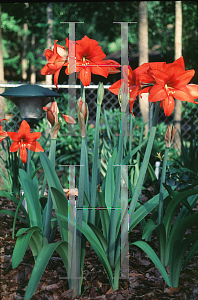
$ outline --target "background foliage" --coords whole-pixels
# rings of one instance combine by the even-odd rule
[[[121,34],[121,25],[112,23],[121,21],[132,22],[138,22],[138,0],[131,2],[53,2],[53,40],[58,39],[59,43],[65,45],[65,39],[68,35],[68,24],[60,24],[60,22],[73,21],[85,23],[76,24],[76,40],[81,38],[85,35],[98,41],[104,52],[107,55],[120,50]],[[46,46],[46,32],[48,28],[46,10],[47,2],[34,3],[30,2],[28,7],[23,3],[1,3],[2,15],[2,25],[3,46],[5,73],[5,79],[9,80],[14,78],[21,81],[21,60],[23,49],[23,38],[24,32],[23,25],[25,22],[28,26],[27,56],[29,63],[29,73],[31,64],[35,65],[37,72],[37,82],[46,79],[40,74],[40,70],[46,62],[44,54]],[[149,50],[158,51],[158,58],[167,62],[174,62],[174,45],[175,1],[147,1],[149,36]],[[197,42],[198,33],[197,26],[197,1],[182,1],[183,27],[183,54],[187,69],[198,69],[198,63],[197,59],[198,55]],[[138,23],[134,24],[129,24],[129,55],[130,61],[135,61],[138,65]],[[35,53],[32,53],[31,38],[34,33],[36,41]],[[192,82],[197,83],[197,77],[194,77]]]

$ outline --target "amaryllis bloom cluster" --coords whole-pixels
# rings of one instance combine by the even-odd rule
[[[57,40],[55,41],[54,46],[54,50],[52,51],[48,49],[46,50],[45,55],[49,62],[41,69],[41,74],[46,75],[51,74],[55,74],[54,79],[54,83],[57,87],[60,70],[63,66],[67,66],[65,72],[68,75],[76,72],[79,78],[84,86],[88,86],[91,81],[91,73],[103,76],[103,77],[107,78],[108,74],[120,72],[117,68],[121,66],[115,61],[108,59],[105,60],[106,55],[103,52],[97,41],[84,36],[81,40],[75,41],[71,41],[66,37],[66,42],[66,48],[65,48],[61,46],[56,44]],[[72,46],[69,53],[70,61],[68,59],[68,54],[65,58],[60,56],[58,53],[58,46],[69,50],[69,46],[70,42]]]
[[[174,62],[168,64],[164,62],[152,63],[146,63],[142,65],[136,69],[132,71],[132,69],[128,66],[123,67],[123,75],[124,79],[118,81],[112,85],[109,89],[112,93],[118,94],[122,81],[126,82],[128,86],[129,90],[129,98],[130,110],[132,114],[132,108],[138,94],[139,95],[149,92],[149,101],[154,102],[161,101],[161,107],[162,105],[166,116],[170,116],[174,109],[175,105],[175,99],[183,101],[187,101],[193,103],[198,103],[193,100],[198,98],[198,86],[194,84],[188,84],[194,75],[196,71],[192,70],[185,71],[185,66],[184,61],[182,56]],[[127,74],[127,70],[128,72],[128,77]]]
[[[19,129],[18,132],[7,132],[8,136],[14,141],[10,147],[10,152],[15,152],[19,150],[20,148],[20,154],[22,162],[25,163],[27,162],[27,149],[28,149],[35,152],[44,152],[43,148],[41,146],[36,140],[41,137],[41,132],[37,132],[31,133],[31,130],[29,124],[24,120],[23,120]]]

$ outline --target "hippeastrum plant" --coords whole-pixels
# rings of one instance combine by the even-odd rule
[[[81,84],[81,97],[76,105],[82,140],[81,148],[80,171],[78,183],[78,200],[74,208],[68,210],[68,202],[54,168],[55,160],[55,141],[57,137],[57,129],[56,106],[51,107],[47,113],[52,125],[51,147],[49,159],[43,152],[39,154],[42,166],[48,183],[51,200],[43,207],[42,220],[40,216],[41,208],[36,198],[34,186],[36,186],[35,171],[31,172],[33,179],[22,169],[20,176],[24,191],[25,197],[29,197],[29,211],[31,203],[38,203],[30,215],[31,220],[28,234],[24,235],[26,239],[26,245],[33,231],[35,235],[33,247],[35,263],[26,291],[25,300],[31,299],[47,264],[53,252],[57,250],[64,262],[69,280],[69,287],[73,289],[73,296],[80,294],[83,275],[83,268],[86,244],[86,239],[89,241],[102,263],[111,285],[114,290],[118,289],[119,281],[120,267],[128,251],[127,239],[128,229],[127,207],[129,203],[129,232],[151,211],[158,208],[159,200],[159,194],[142,206],[138,201],[142,188],[149,161],[155,135],[160,106],[162,104],[166,115],[172,112],[174,96],[177,95],[179,100],[184,100],[184,94],[188,95],[186,100],[192,102],[196,99],[196,90],[195,86],[188,88],[188,84],[193,75],[193,70],[186,72],[182,58],[171,64],[161,63],[153,63],[145,64],[133,71],[127,66],[123,68],[124,80],[116,83],[109,89],[119,96],[121,103],[121,133],[112,155],[107,163],[107,170],[100,190],[100,151],[99,136],[101,107],[104,94],[104,88],[100,82],[97,97],[97,108],[92,171],[92,177],[89,176],[86,126],[88,115],[88,107],[85,102],[85,86],[89,85],[91,80],[91,73],[106,77],[111,73],[118,73],[119,64],[110,60],[105,60],[105,56],[97,42],[86,37],[81,40],[72,43],[66,38],[66,47],[57,47],[55,42],[54,51],[47,51],[48,64],[42,69],[43,74],[55,74],[54,82],[57,87],[59,73],[62,67],[66,66],[66,75],[76,72]],[[141,144],[124,158],[125,137],[127,134],[127,107],[129,102],[131,114],[135,98],[145,92],[150,92],[149,101],[156,102],[152,126],[140,172],[134,188],[129,184],[126,170],[121,170],[120,166],[126,165],[141,148]],[[67,56],[58,54],[58,48],[64,50],[72,44],[75,49],[75,57],[68,62]],[[168,285],[172,284],[172,278],[169,279],[164,267],[158,259],[154,261]],[[55,243],[51,239],[57,223],[59,227],[62,241]],[[51,212],[52,202],[57,216],[51,220]],[[167,232],[169,233],[171,219],[173,212],[170,216],[166,213],[168,219]],[[128,192],[126,192],[128,185],[131,192],[131,200],[127,201]],[[42,229],[45,225],[46,232],[42,241]],[[120,244],[120,228],[123,229],[122,241]],[[164,199],[172,191],[164,192]],[[123,194],[124,196],[124,203],[119,204]],[[125,190],[121,179],[121,173],[125,183]],[[25,228],[18,233],[23,236]],[[141,242],[136,242],[135,245],[141,247]],[[159,81],[156,72],[160,70]],[[181,197],[185,197],[191,195],[187,193]],[[76,223],[71,219],[75,220],[75,209],[76,211]],[[167,253],[166,259],[172,257]],[[52,229],[50,239],[49,236],[50,228]],[[178,241],[173,238],[174,245]],[[183,227],[183,231],[186,227],[185,221]],[[153,94],[156,90],[158,97]],[[174,77],[175,72],[179,78]],[[56,135],[52,135],[55,129]],[[114,275],[111,269],[114,268]],[[120,257],[120,247],[122,252]]]
[[[19,169],[19,180],[24,193],[20,200],[20,201],[8,192],[1,192],[1,196],[5,196],[13,201],[17,204],[16,212],[2,211],[0,213],[6,213],[14,216],[13,231],[12,236],[14,240],[14,235],[16,220],[18,218],[27,226],[19,230],[16,235],[17,239],[13,253],[12,262],[12,267],[16,268],[23,258],[28,245],[29,245],[32,251],[35,261],[45,245],[49,243],[53,242],[56,230],[57,223],[51,221],[52,217],[52,204],[50,190],[48,193],[48,200],[43,196],[46,183],[45,178],[44,180],[41,192],[40,194],[39,187],[37,176],[37,171],[34,164],[30,159],[30,155],[29,150],[36,152],[45,152],[37,140],[41,135],[40,131],[32,133],[29,124],[24,120],[22,122],[18,132],[5,132],[1,130],[6,138],[10,138],[14,141],[10,147],[10,152],[15,152],[20,151],[21,161],[27,166],[26,171],[23,169]],[[58,119],[58,109],[57,105],[54,101],[49,109],[47,107],[47,118],[52,125],[51,136],[51,144],[49,157],[51,166],[55,169],[55,156],[56,140],[59,128],[61,123]],[[62,114],[62,116],[68,124],[76,124],[75,120],[70,116]],[[26,220],[18,214],[20,208],[23,212]],[[27,205],[27,212],[22,203],[25,197]],[[62,249],[62,245],[57,244],[58,249]]]

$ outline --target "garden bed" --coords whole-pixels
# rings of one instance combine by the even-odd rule
[[[130,247],[129,270],[129,279],[120,279],[119,290],[115,292],[112,291],[108,281],[107,276],[100,262],[94,252],[91,248],[87,241],[87,245],[84,268],[84,278],[82,286],[82,295],[72,299],[153,299],[198,299],[198,252],[195,255],[181,275],[178,289],[168,288],[158,270],[143,251],[136,247]],[[12,240],[12,233],[13,217],[3,214],[1,216],[1,238],[0,242],[1,254],[1,285],[2,289],[1,296],[1,300],[24,299],[25,292],[34,264],[34,260],[30,249],[27,250],[23,260],[16,269],[12,269],[11,259],[16,240]],[[54,252],[40,281],[32,300],[41,299],[46,299],[50,300],[55,299],[59,300],[64,299],[71,299],[72,291],[69,289],[67,279],[63,278],[67,276],[64,265],[58,254]],[[140,240],[142,232],[140,225],[137,225],[133,231],[129,235],[129,243]],[[11,201],[2,197],[0,200],[0,209],[7,209],[15,211],[16,205]],[[149,243],[158,254],[157,243],[157,239],[154,237],[150,243]],[[17,220],[16,228],[16,232],[23,227],[23,223]],[[60,235],[58,230],[54,241],[60,240]],[[194,233],[196,229],[192,228],[186,232],[189,234]]]

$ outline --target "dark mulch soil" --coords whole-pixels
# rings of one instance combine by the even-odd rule
[[[181,275],[178,289],[170,289],[165,283],[158,270],[144,252],[136,247],[130,247],[129,270],[129,279],[120,279],[119,290],[115,292],[111,290],[106,274],[101,264],[93,250],[91,250],[87,241],[87,248],[84,266],[84,278],[82,288],[82,295],[74,298],[73,299],[114,299],[118,300],[125,299],[150,299],[154,300],[161,299],[198,299],[198,252]],[[12,240],[12,233],[13,217],[4,214],[0,216],[0,222],[1,234],[0,238],[1,256],[1,300],[24,299],[26,288],[34,265],[34,261],[31,250],[27,250],[25,255],[21,263],[16,269],[12,269],[12,255],[16,239]],[[63,279],[66,275],[65,267],[59,255],[55,251],[49,262],[32,299],[37,300],[45,299],[50,300],[72,299],[72,294],[72,290],[69,290],[67,279]],[[129,235],[129,243],[140,240],[142,232],[139,224]],[[15,211],[16,205],[8,199],[0,198],[0,209],[7,209]],[[158,252],[157,240],[154,236],[150,244],[154,250]],[[23,227],[23,223],[17,220],[16,232]],[[186,233],[189,235],[197,229],[193,228]],[[57,231],[56,241],[61,239]]]

